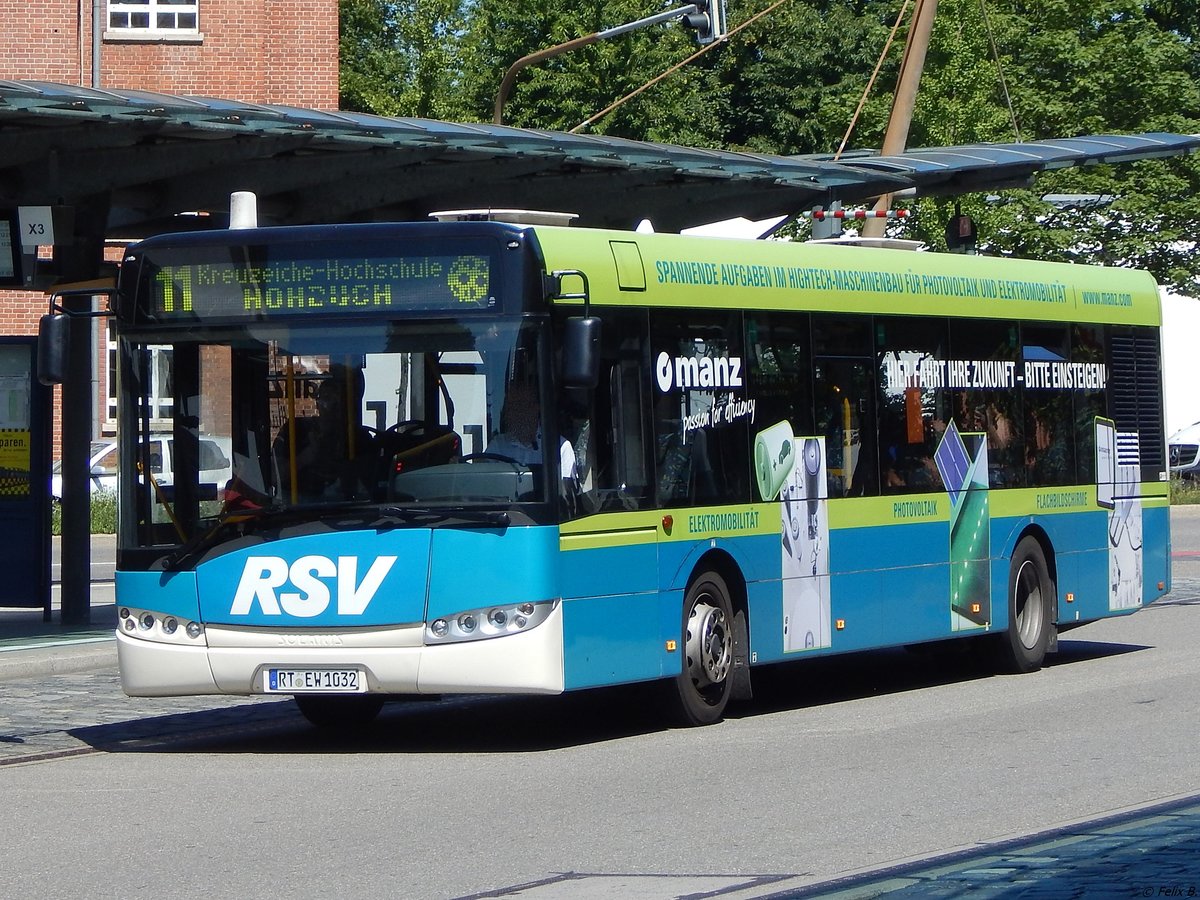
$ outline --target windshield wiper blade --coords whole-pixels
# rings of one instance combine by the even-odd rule
[[[178,571],[217,543],[216,537],[231,524],[258,526],[268,523],[276,524],[291,521],[317,521],[330,516],[344,516],[351,514],[363,519],[375,517],[369,527],[378,527],[394,524],[432,524],[452,518],[499,527],[507,527],[511,520],[507,510],[481,510],[462,507],[430,508],[410,508],[376,504],[364,501],[345,501],[336,503],[318,503],[279,507],[265,507],[224,512],[213,527],[184,544],[177,551],[166,558],[164,566],[165,571]]]
[[[221,513],[212,527],[206,531],[197,535],[166,557],[164,564],[164,571],[178,571],[206,550],[215,545],[217,536],[231,524],[244,524],[252,521],[272,518],[284,512],[284,509],[272,507],[256,507],[247,509],[229,510]]]
[[[511,520],[507,511],[499,510],[481,510],[462,507],[424,508],[380,507],[381,518],[376,524],[381,524],[389,520],[399,523],[415,523],[431,524],[449,519],[459,519],[472,523],[478,523],[501,527],[509,526]]]

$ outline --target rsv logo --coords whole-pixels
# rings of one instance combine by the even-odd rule
[[[338,616],[357,616],[364,612],[397,559],[393,556],[380,556],[375,559],[360,583],[357,579],[358,557],[339,556],[337,561],[321,556],[305,556],[288,565],[285,559],[274,557],[249,557],[246,561],[233,601],[230,614],[237,616],[249,615],[256,601],[264,615],[277,616],[284,614],[301,618],[315,617],[325,612],[331,601],[330,585],[325,579],[335,579],[337,612]],[[294,590],[277,593],[276,589],[289,583]]]

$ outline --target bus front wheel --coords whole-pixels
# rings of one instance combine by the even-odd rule
[[[1009,627],[1005,633],[996,637],[999,661],[1004,670],[1014,673],[1026,673],[1038,670],[1043,664],[1051,635],[1053,606],[1056,601],[1056,593],[1041,545],[1034,537],[1024,537],[1015,548],[1010,564],[1008,595]]]
[[[313,725],[322,730],[352,730],[364,728],[374,720],[382,708],[384,701],[383,695],[373,694],[331,695],[323,694],[297,694],[294,699],[302,715]]]
[[[733,683],[734,637],[734,615],[729,590],[723,578],[715,572],[705,572],[694,581],[687,591],[683,608],[683,671],[673,680],[671,693],[676,721],[685,726],[707,725],[720,720],[730,697]]]

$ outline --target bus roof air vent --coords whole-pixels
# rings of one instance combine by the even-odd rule
[[[494,221],[520,225],[546,225],[569,226],[573,220],[578,218],[578,214],[552,211],[483,208],[432,212],[429,217],[444,222],[450,221],[471,222]]]
[[[818,244],[863,247],[916,251],[925,249],[925,243],[919,240],[884,237],[860,237],[847,234],[839,237],[812,239],[805,242]]]

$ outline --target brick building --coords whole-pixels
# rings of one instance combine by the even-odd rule
[[[0,0],[0,79],[48,81],[87,87],[195,95],[330,110],[338,108],[338,0],[46,0]],[[38,319],[46,310],[46,297],[39,293],[0,291],[0,334],[35,334]],[[114,432],[115,392],[109,383],[107,341],[102,328],[98,337],[95,430],[97,435]],[[98,41],[93,41],[93,15],[98,12],[102,23]],[[116,259],[121,251],[114,246],[110,254]],[[93,59],[100,59],[94,76]]]

